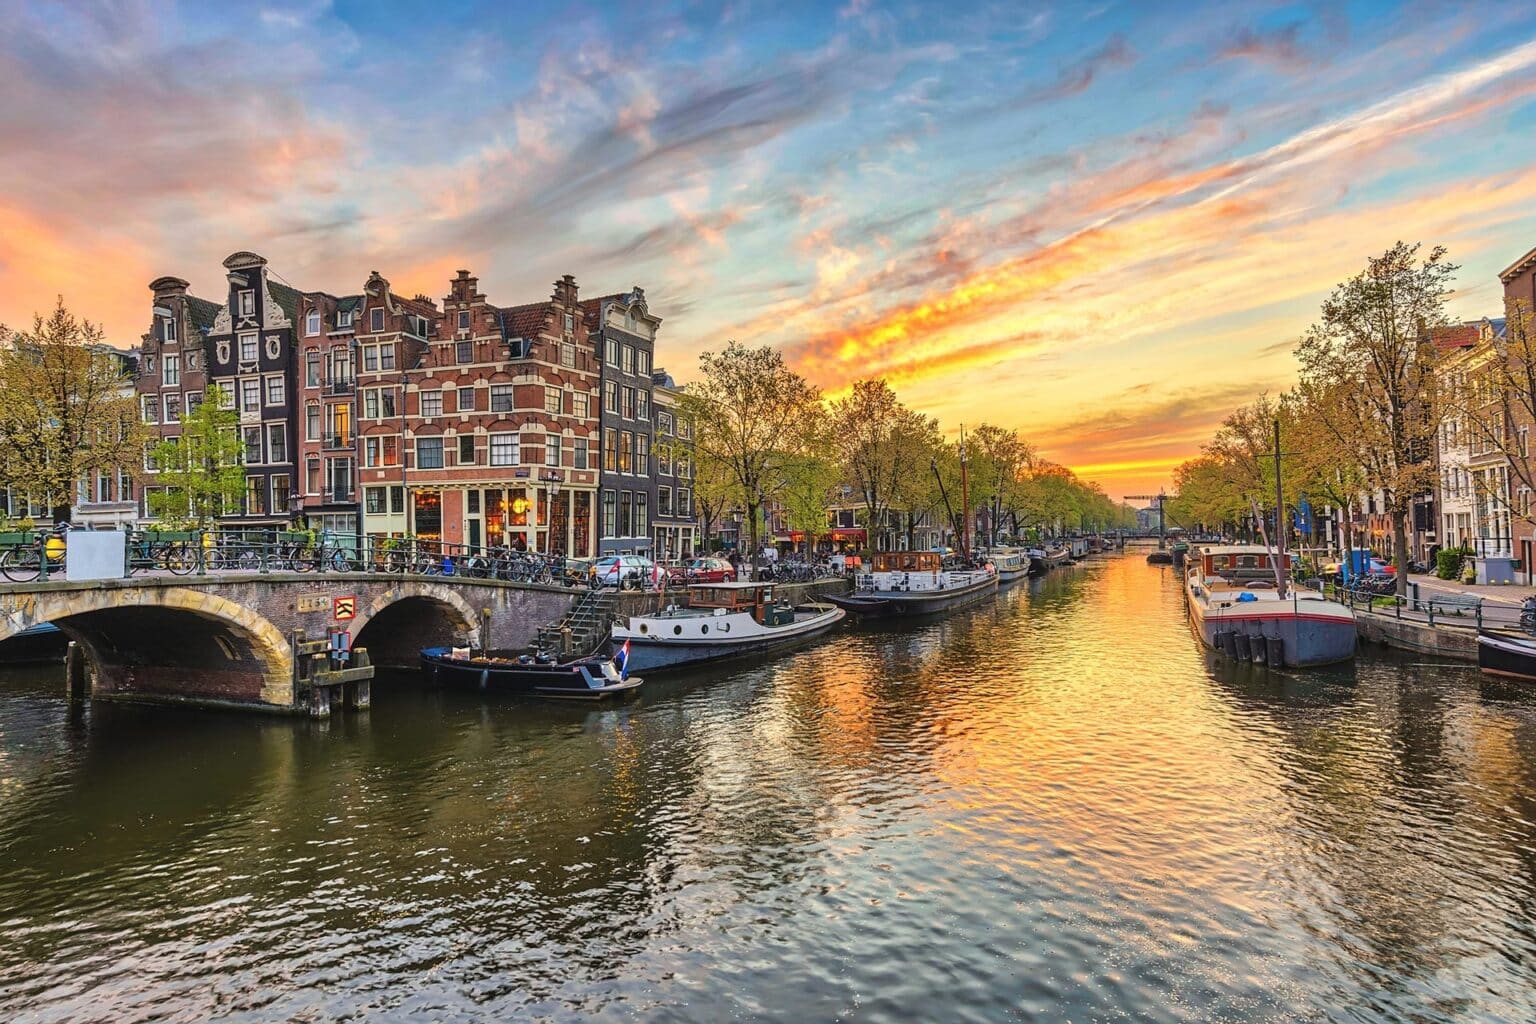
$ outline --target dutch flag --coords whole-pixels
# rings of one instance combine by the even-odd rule
[[[627,638],[625,643],[614,659],[619,664],[620,680],[627,678],[627,668],[630,656],[630,642]]]

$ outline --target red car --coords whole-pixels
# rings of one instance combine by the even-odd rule
[[[729,560],[716,557],[699,557],[691,560],[672,571],[673,581],[691,583],[708,583],[731,582],[736,581],[737,575]]]

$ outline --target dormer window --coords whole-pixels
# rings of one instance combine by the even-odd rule
[[[253,316],[255,312],[255,295],[254,290],[243,290],[238,293],[238,310],[240,316]]]
[[[431,328],[430,321],[424,317],[417,317],[418,327],[418,333],[420,337],[425,338],[430,337]]]
[[[162,340],[168,343],[175,343],[177,340],[177,321],[173,318],[162,318]]]
[[[311,310],[307,313],[306,320],[306,336],[315,336],[320,333],[321,325],[321,313],[317,310]]]
[[[384,310],[380,307],[375,307],[370,312],[370,330],[375,333],[384,331]]]
[[[337,313],[336,322],[338,329],[344,329],[352,327],[353,317],[353,313],[350,311],[341,311]]]

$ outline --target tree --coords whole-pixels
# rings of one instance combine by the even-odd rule
[[[1340,379],[1355,383],[1354,400],[1316,410],[1360,460],[1366,485],[1382,491],[1385,509],[1392,515],[1395,554],[1400,570],[1406,566],[1407,538],[1406,520],[1413,497],[1430,486],[1433,470],[1432,450],[1438,413],[1435,391],[1433,329],[1445,323],[1444,303],[1456,266],[1447,261],[1442,246],[1420,259],[1420,246],[1400,242],[1380,256],[1370,259],[1365,270],[1337,286],[1323,305],[1320,320],[1307,331],[1296,349],[1303,385],[1320,389]],[[1407,572],[1397,572],[1398,594],[1406,596]]]
[[[809,429],[820,413],[820,391],[786,366],[780,353],[768,346],[750,349],[732,340],[720,354],[706,352],[700,355],[701,376],[679,396],[678,413],[695,425],[695,454],[702,472],[719,472],[746,513],[752,574],[756,577],[761,511],[768,501],[779,499],[789,479],[788,462],[805,454],[809,448]]]
[[[9,485],[20,492],[47,500],[56,521],[69,521],[76,483],[100,473],[136,473],[142,456],[143,436],[135,398],[121,359],[104,344],[102,328],[68,312],[61,297],[49,317],[35,316],[32,332],[11,332],[0,324],[0,471]]]
[[[1288,428],[1284,443],[1293,470],[1298,499],[1305,494],[1315,506],[1320,501],[1341,510],[1341,545],[1346,552],[1353,548],[1352,525],[1353,509],[1366,485],[1359,460],[1346,443],[1346,438],[1335,430],[1337,418],[1323,415],[1321,410],[1353,400],[1352,381],[1308,381],[1280,397]]]
[[[808,452],[799,456],[787,458],[784,465],[786,480],[779,499],[786,526],[793,533],[804,534],[804,548],[808,557],[815,547],[815,540],[827,529],[827,509],[833,490],[841,481],[841,471],[837,464],[828,457]]]
[[[829,440],[847,481],[864,505],[864,520],[872,541],[879,532],[886,547],[893,547],[894,513],[908,512],[908,531],[916,529],[907,504],[927,500],[929,487],[914,483],[912,477],[922,474],[933,455],[932,448],[937,442],[937,422],[904,406],[884,379],[856,381],[847,397],[832,404]]]
[[[1034,460],[1033,448],[1017,433],[984,422],[973,431],[967,441],[969,476],[973,484],[976,506],[988,510],[989,544],[996,544],[999,525],[1005,512],[1010,512],[1020,503],[1021,486],[1030,465]]]
[[[232,408],[225,408],[227,394],[216,385],[209,387],[202,402],[183,417],[181,436],[160,441],[152,450],[159,489],[149,491],[150,514],[166,521],[206,527],[227,510],[238,506],[244,485],[243,447],[238,428],[239,414]]]

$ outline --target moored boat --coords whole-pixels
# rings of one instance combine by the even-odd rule
[[[945,568],[939,553],[932,552],[896,551],[875,553],[870,573],[856,577],[854,591],[844,595],[829,595],[828,599],[845,609],[869,617],[925,615],[948,611],[981,601],[995,594],[998,584],[996,568]]]
[[[1483,673],[1536,682],[1536,636],[1522,630],[1484,628],[1478,634],[1478,664]]]
[[[607,655],[589,655],[565,660],[532,651],[486,651],[465,647],[433,647],[421,650],[423,672],[434,682],[469,687],[482,691],[565,699],[598,700],[633,692],[642,685],[642,677],[628,675],[628,665],[621,671]]]
[[[774,583],[744,581],[690,586],[686,605],[674,605],[652,614],[630,616],[627,622],[613,626],[611,640],[616,651],[628,649],[626,666],[644,672],[751,654],[760,654],[798,644],[823,634],[846,616],[843,608],[817,603],[797,605],[776,598]]]
[[[1027,551],[1009,548],[991,550],[986,556],[993,564],[1000,584],[1010,583],[1027,575],[1031,569],[1031,559]]]
[[[1312,667],[1348,660],[1354,656],[1358,637],[1352,610],[1325,598],[1321,593],[1288,585],[1284,593],[1277,589],[1273,553],[1258,545],[1213,546],[1190,554],[1185,581],[1188,610],[1195,629],[1205,645],[1235,656],[1291,667]],[[1280,556],[1286,559],[1281,575],[1289,568],[1289,556]]]

